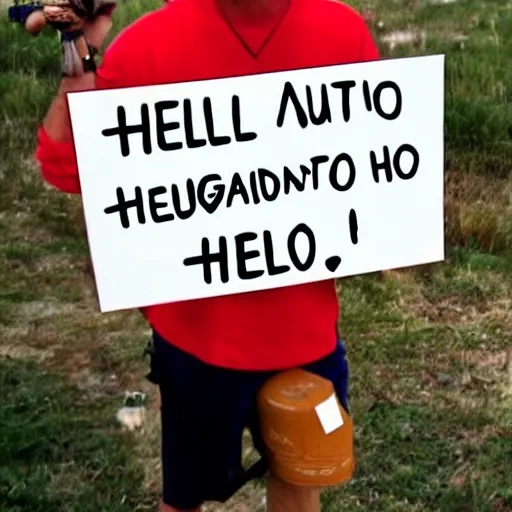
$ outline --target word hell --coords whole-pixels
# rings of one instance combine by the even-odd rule
[[[313,231],[306,225],[301,223],[292,230],[287,239],[287,246],[290,263],[298,270],[302,272],[309,270],[315,261],[316,253],[316,241]],[[187,258],[183,262],[185,266],[201,265],[203,269],[203,277],[206,284],[212,284],[212,265],[218,263],[221,283],[229,283],[228,247],[226,237],[219,237],[219,252],[211,252],[209,238],[202,238],[200,255]],[[253,232],[246,232],[235,236],[235,247],[238,277],[244,281],[261,277],[266,272],[262,268],[253,270],[247,268],[248,260],[259,258],[261,254],[258,249],[250,249],[245,245],[258,239],[258,234]],[[273,240],[270,231],[263,231],[263,253],[267,274],[271,276],[283,274],[291,270],[291,266],[286,263],[277,264],[275,260]],[[300,234],[305,235],[308,242],[307,256],[302,261],[297,252],[296,246],[297,238]]]
[[[232,136],[225,134],[221,135],[215,129],[212,103],[210,97],[204,97],[203,105],[204,122],[208,140],[196,137],[192,119],[192,103],[190,99],[184,99],[182,105],[176,100],[161,101],[154,104],[156,123],[157,144],[161,151],[171,151],[183,149],[184,145],[183,140],[168,141],[166,133],[181,128],[184,133],[185,145],[190,149],[200,148],[208,145],[215,147],[229,144],[233,141]],[[144,103],[140,107],[141,120],[139,124],[127,125],[126,109],[122,106],[117,107],[117,126],[101,130],[104,137],[119,136],[122,157],[130,156],[129,135],[142,134],[143,151],[147,154],[151,154],[153,150],[152,132],[148,105]],[[243,132],[241,125],[240,100],[239,96],[233,95],[231,111],[233,135],[236,142],[247,142],[257,139],[257,134],[253,132]],[[180,115],[183,121],[183,127],[178,121],[164,122],[164,112],[180,107]]]

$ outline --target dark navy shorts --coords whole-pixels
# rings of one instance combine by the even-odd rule
[[[162,400],[161,415],[163,488],[163,500],[168,506],[184,510],[196,508],[206,501],[225,502],[234,494],[247,478],[242,463],[242,446],[243,432],[247,428],[252,435],[253,443],[261,458],[251,478],[263,477],[266,471],[265,450],[261,436],[257,414],[257,396],[264,383],[277,372],[249,372],[225,369],[209,365],[178,349],[154,332],[151,350],[151,369],[148,379],[159,386]],[[339,341],[334,352],[323,359],[302,367],[332,381],[341,404],[348,411],[348,369],[343,342]]]

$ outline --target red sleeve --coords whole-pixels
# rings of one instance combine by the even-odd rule
[[[372,61],[380,59],[379,51],[370,31],[368,27],[364,21],[363,23],[362,36],[360,50],[360,61]]]
[[[39,128],[37,136],[37,145],[35,155],[36,160],[39,165],[42,177],[47,183],[64,192],[78,194],[81,192],[75,153],[73,142],[59,142],[50,138],[42,125]]]
[[[73,141],[67,142],[59,142],[50,138],[41,124],[37,134],[37,145],[35,153],[35,157],[40,169],[43,179],[51,185],[64,192],[77,194],[81,193],[75,150]],[[133,56],[132,31],[128,31],[130,37],[125,37],[122,33],[106,50],[103,61],[97,72],[96,89],[108,89],[126,87],[134,84],[137,72],[131,62]]]

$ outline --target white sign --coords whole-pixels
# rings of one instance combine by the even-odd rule
[[[434,56],[325,67],[196,82],[69,94],[69,101],[89,240],[101,310],[107,311],[274,288],[438,261],[444,258],[443,188],[444,56]]]

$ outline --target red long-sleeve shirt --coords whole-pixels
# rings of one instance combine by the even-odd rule
[[[97,88],[118,88],[217,78],[372,60],[378,59],[377,49],[362,18],[348,6],[332,0],[292,0],[284,13],[250,21],[221,15],[213,0],[173,0],[160,9],[144,16],[124,30],[109,47],[97,75]],[[208,363],[231,368],[250,370],[284,369],[319,359],[333,350],[336,340],[335,327],[338,315],[338,304],[332,280],[264,291],[145,307],[142,311],[150,324],[165,338],[178,347]],[[40,127],[36,155],[44,179],[65,193],[81,193],[73,143],[57,143]]]

